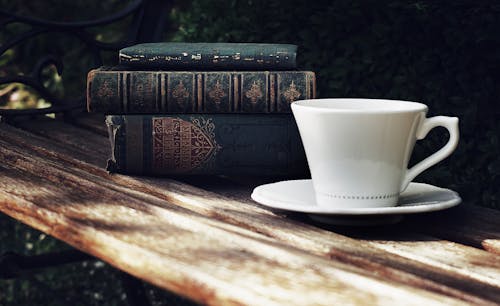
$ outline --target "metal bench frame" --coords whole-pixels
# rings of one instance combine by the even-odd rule
[[[22,44],[26,41],[45,33],[61,33],[78,39],[83,43],[93,58],[93,68],[104,65],[100,51],[117,51],[122,48],[138,43],[159,41],[165,28],[167,15],[172,1],[154,0],[133,0],[120,11],[111,13],[107,16],[88,21],[66,22],[56,22],[21,15],[0,9],[0,28],[5,28],[8,24],[19,23],[30,26],[30,29],[11,38],[0,46],[0,56],[4,55],[7,51]],[[21,83],[29,86],[36,91],[43,98],[51,103],[50,107],[39,109],[25,109],[21,110],[7,109],[0,109],[0,117],[7,119],[20,116],[31,116],[40,114],[61,113],[67,113],[84,110],[85,98],[83,90],[81,94],[68,96],[61,98],[54,95],[43,85],[42,70],[49,65],[55,65],[58,74],[62,76],[64,68],[61,59],[52,54],[46,54],[41,56],[31,71],[21,75],[0,77],[0,84]],[[87,31],[92,28],[102,27],[124,19],[132,15],[132,21],[126,30],[128,34],[124,40],[112,43],[98,41]],[[82,70],[82,75],[88,72]]]

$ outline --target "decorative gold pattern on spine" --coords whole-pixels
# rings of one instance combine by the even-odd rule
[[[256,104],[258,99],[262,98],[263,95],[260,84],[260,80],[258,83],[255,81],[254,81],[250,89],[246,91],[245,96],[250,99],[251,103],[254,105]]]
[[[92,85],[92,89],[87,90],[89,108],[110,113],[150,112],[155,113],[174,112],[178,113],[257,112],[286,113],[290,112],[288,104],[299,99],[310,99],[316,97],[316,78],[314,73],[309,71],[297,71],[275,72],[261,71],[243,72],[239,71],[225,72],[191,72],[164,71],[158,72],[134,71],[97,71],[93,75],[89,74],[88,83]]]
[[[221,85],[219,80],[216,80],[216,83],[213,88],[209,91],[208,95],[216,104],[220,104],[221,103],[221,99],[226,96],[226,94],[222,88],[222,85]]]
[[[179,82],[175,87],[172,92],[172,96],[175,100],[179,107],[183,107],[187,103],[186,101],[189,97],[190,96],[188,91],[185,87],[183,82],[179,80]]]
[[[106,80],[105,80],[102,85],[103,86],[100,86],[97,92],[98,97],[103,98],[108,98],[113,96],[114,94],[113,90],[109,87],[109,82]]]
[[[288,88],[283,94],[283,95],[288,102],[291,103],[296,100],[301,96],[301,93],[297,90],[296,85],[295,86],[293,79],[292,81]]]
[[[211,119],[197,118],[192,118],[191,122],[173,117],[153,117],[153,137],[152,141],[153,159],[153,169],[160,170],[164,169],[171,173],[185,173],[212,161],[221,147],[215,142],[215,125]]]

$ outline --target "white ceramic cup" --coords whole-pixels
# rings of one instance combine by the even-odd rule
[[[291,106],[304,146],[316,196],[317,205],[326,207],[347,208],[389,207],[397,204],[399,195],[418,174],[450,155],[456,147],[459,139],[458,118],[441,116],[426,118],[427,106],[421,103],[392,100],[368,99],[317,99],[294,101]],[[438,126],[446,127],[450,136],[446,145],[408,170],[407,166],[416,140],[423,139],[431,129]]]

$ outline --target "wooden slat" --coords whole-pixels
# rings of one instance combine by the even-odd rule
[[[469,206],[465,202],[464,204],[448,211],[440,212],[431,215],[425,218],[418,217],[412,219],[414,225],[425,224],[425,226],[418,227],[420,231],[440,238],[458,242],[484,249],[495,254],[500,255],[500,211],[486,208]]]
[[[403,301],[409,305],[437,305],[462,304],[459,300],[371,276],[362,269],[336,261],[329,260],[280,243],[275,242],[260,234],[201,215],[153,197],[148,198],[129,195],[103,185],[103,181],[95,181],[76,175],[82,170],[67,168],[61,164],[41,158],[0,139],[0,159],[5,161],[0,166],[0,210],[73,245],[149,282],[208,304],[313,305],[337,303],[342,304],[363,304],[369,301],[373,304],[398,305]]]
[[[88,145],[83,148],[74,146],[63,141],[49,139],[18,128],[7,125],[1,125],[0,132],[1,137],[7,141],[14,143],[18,145],[24,146],[28,149],[35,150],[41,154],[49,156],[57,154],[57,156],[64,160],[67,156],[71,159],[90,164],[100,168],[104,168],[106,164],[107,154],[91,154],[100,145],[106,145],[105,138],[92,133],[86,138],[88,141]],[[110,151],[108,147],[108,152]]]
[[[104,115],[100,114],[88,114],[90,115],[79,116],[75,118],[70,118],[72,119],[68,122],[83,129],[92,131],[100,135],[107,137],[107,133],[108,133],[106,125],[103,123],[105,122]]]
[[[433,236],[456,242],[483,248],[488,251],[500,254],[500,212],[489,209],[474,207],[468,207],[466,203],[460,206],[456,209],[449,210],[442,213],[436,213],[428,215],[424,215],[423,219],[419,218],[411,218],[417,225],[425,222],[426,226],[421,227],[421,231]],[[46,122],[42,123],[30,122],[21,126],[29,131],[60,142],[67,146],[70,145],[81,149],[85,159],[88,160],[92,159],[92,164],[97,164],[103,167],[110,151],[107,138],[98,136],[93,133],[76,128],[60,122]],[[92,121],[94,125],[99,122],[94,115]],[[246,190],[251,191],[252,188],[247,186]],[[248,191],[244,196],[248,196]]]
[[[445,279],[444,275],[460,275],[462,282],[473,283],[480,283],[486,286],[480,290],[482,296],[489,295],[482,290],[490,286],[492,291],[491,299],[498,302],[498,295],[493,292],[500,292],[500,259],[497,254],[492,254],[483,250],[458,243],[440,239],[419,233],[421,229],[427,226],[426,218],[433,218],[433,214],[429,214],[425,217],[419,217],[420,224],[415,224],[415,219],[407,223],[377,228],[340,228],[333,226],[323,226],[330,229],[334,230],[354,239],[365,242],[374,248],[379,249],[415,262],[422,264],[419,268],[422,274],[413,270],[415,274],[424,276],[437,281],[443,281],[447,284],[459,288],[464,288],[457,279]],[[240,190],[233,188],[225,191],[223,186],[215,186],[211,189],[242,202],[250,202],[249,198],[251,188],[241,186]],[[485,233],[488,229],[492,231],[488,237],[496,236],[496,232],[491,229],[495,228],[496,219],[490,219],[485,223]],[[423,267],[430,267],[439,274],[434,276]],[[386,266],[397,266],[397,263],[389,263],[386,257]],[[473,211],[478,215],[482,208],[477,208]],[[403,270],[412,271],[412,268],[404,267]],[[481,225],[477,224],[477,229]],[[374,250],[373,254],[378,253]]]
[[[413,215],[406,216],[403,223],[407,231],[417,232],[438,238],[483,249],[494,254],[500,255],[500,211],[476,206],[471,206],[466,203],[463,203],[457,207],[443,211],[425,214]],[[195,180],[194,184],[202,188],[205,188],[235,199],[249,203],[254,203],[250,198],[251,190],[260,184],[271,182],[269,179],[252,179],[244,178],[248,185],[237,184],[228,189],[222,184],[215,184],[211,182],[205,182],[201,180]],[[236,179],[237,182],[241,182],[241,179]]]
[[[19,127],[28,130],[32,133],[43,137],[43,138],[55,140],[57,142],[66,147],[71,147],[78,150],[86,156],[90,157],[93,159],[98,158],[101,165],[105,164],[106,159],[110,156],[110,144],[108,138],[99,135],[91,131],[85,130],[61,121],[53,120],[41,120],[37,121],[27,121],[18,123]]]
[[[244,204],[244,199],[248,199],[248,195],[244,196],[241,201],[235,201],[191,186],[167,179],[139,178],[117,175],[109,176],[101,169],[71,158],[66,155],[52,152],[51,160],[65,161],[70,166],[106,179],[100,185],[109,184],[109,181],[128,188],[122,188],[119,192],[128,193],[138,197],[137,191],[167,200],[178,205],[214,219],[237,225],[265,235],[283,243],[291,245],[321,256],[356,265],[375,275],[383,275],[388,279],[463,299],[474,304],[487,302],[482,298],[494,300],[499,298],[498,287],[486,282],[474,282],[465,271],[459,273],[440,266],[407,259],[404,254],[391,254],[350,238],[277,216],[259,206]],[[26,139],[27,135],[23,137],[12,136],[17,132],[12,130],[8,135],[2,135],[2,139],[10,137],[10,143],[16,143],[23,148],[28,147],[46,156],[49,152],[36,146],[40,144],[40,139]]]
[[[439,240],[432,237],[418,234],[393,234],[390,236],[390,240],[386,239],[380,240],[367,240],[368,243],[374,247],[432,266],[469,278],[471,282],[478,282],[491,285],[500,290],[500,258],[487,252],[471,247],[444,240]]]

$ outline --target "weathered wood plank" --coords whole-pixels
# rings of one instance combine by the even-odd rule
[[[262,235],[200,215],[158,199],[137,198],[76,175],[55,162],[47,161],[0,140],[0,159],[5,161],[0,166],[0,209],[9,214],[108,262],[134,275],[152,283],[208,304],[318,305],[336,303],[352,305],[369,303],[389,305],[401,303],[419,305],[426,303],[433,305],[462,304],[458,300],[371,276],[362,269],[353,266],[312,255],[295,248],[271,241]]]
[[[468,207],[464,204],[455,209],[423,216],[423,219],[415,218],[408,218],[415,221],[415,228],[419,228],[419,224],[425,223],[426,227],[420,227],[420,231],[432,236],[485,249],[496,254],[500,254],[500,212],[489,209],[474,207]],[[31,132],[39,134],[62,143],[66,146],[73,146],[83,151],[84,160],[90,161],[94,165],[104,166],[109,155],[109,145],[107,139],[86,131],[72,127],[60,122],[31,123],[27,122],[21,127]],[[240,191],[247,194],[245,196],[249,195],[253,186],[248,185]],[[94,124],[98,121],[93,117]],[[217,192],[224,192],[224,190],[217,190]],[[248,196],[247,203],[251,202]],[[58,133],[50,132],[54,130]],[[230,190],[229,193],[234,192]]]
[[[377,228],[354,229],[326,226],[324,227],[334,230],[359,241],[363,241],[377,249],[383,250],[406,259],[421,263],[425,266],[432,266],[434,271],[441,273],[441,277],[448,273],[463,276],[463,281],[472,283],[477,282],[492,286],[497,293],[500,289],[500,257],[480,249],[441,239],[428,235],[421,234],[419,230],[427,226],[426,217],[433,218],[431,213],[425,217],[419,217],[419,225],[413,220],[408,223]],[[241,202],[249,202],[249,196],[251,188],[245,187],[226,189],[222,186],[216,186],[210,189],[215,190]],[[462,287],[458,283],[449,280],[444,282],[453,286]],[[490,219],[487,223],[494,229],[495,220]],[[427,276],[437,281],[439,277],[433,276],[426,271]],[[492,230],[489,237],[496,236],[496,231]],[[481,211],[480,207],[474,211]],[[403,270],[410,271],[407,267]],[[435,231],[429,231],[430,235]],[[426,270],[421,268],[422,272]]]
[[[100,164],[105,164],[106,159],[110,156],[110,144],[108,138],[102,136],[97,134],[57,120],[51,120],[28,121],[19,122],[17,126],[34,134],[41,136],[45,138],[54,140],[65,146],[69,146],[79,150],[86,155],[97,157],[104,160]]]
[[[438,238],[483,249],[494,254],[500,255],[500,211],[476,206],[471,206],[464,203],[457,207],[444,211],[405,217],[404,227],[404,231],[408,231],[421,233]],[[222,184],[213,184],[212,182],[194,181],[194,184],[202,188],[208,189],[231,198],[249,203],[254,202],[249,198],[253,188],[260,184],[269,182],[269,179],[258,179],[250,180],[246,179],[249,185],[236,184],[231,188],[227,188]]]
[[[144,198],[144,193],[164,199],[216,220],[220,220],[243,227],[285,243],[322,256],[358,266],[375,275],[383,275],[388,279],[463,299],[474,304],[487,303],[479,297],[492,300],[499,299],[498,287],[487,283],[475,283],[464,273],[456,273],[435,265],[406,259],[398,254],[392,254],[378,250],[352,239],[305,224],[282,218],[254,204],[250,205],[245,204],[247,196],[243,197],[241,201],[236,201],[174,181],[165,179],[139,178],[117,175],[108,176],[102,169],[94,167],[63,154],[59,154],[36,146],[38,139],[19,139],[12,133],[3,134],[2,139],[9,138],[10,143],[16,143],[19,148],[28,148],[54,162],[63,163],[62,168],[72,167],[80,170],[75,174],[82,178],[91,174],[102,178],[99,184],[139,198]],[[125,187],[110,186],[111,182]]]
[[[104,122],[105,122],[104,115],[100,114],[86,114],[88,115],[79,116],[67,123],[69,123],[82,128],[86,130],[89,130],[103,136],[107,137],[107,128]]]
[[[366,240],[369,244],[375,247],[404,257],[410,259],[454,273],[461,274],[473,281],[488,284],[497,287],[500,291],[500,257],[475,248],[443,240],[438,240],[432,237],[418,234],[393,234],[390,239],[376,240]]]
[[[71,145],[60,139],[55,139],[57,140],[47,138],[42,135],[37,135],[29,131],[14,127],[9,125],[4,124],[0,126],[0,137],[6,141],[16,145],[26,147],[26,149],[33,150],[41,154],[48,156],[52,156],[64,160],[68,157],[73,160],[81,161],[95,166],[104,169],[106,164],[107,155],[99,154],[92,154],[92,152],[98,152],[97,147],[105,144],[105,138],[93,133],[87,134],[88,145],[84,147]],[[32,128],[36,130],[36,126]],[[108,152],[110,150],[108,144]],[[64,129],[65,125],[62,126]]]
[[[426,218],[417,217],[412,219],[413,226],[418,226],[418,224],[425,224],[425,226],[418,227],[420,231],[440,238],[458,242],[484,249],[495,254],[500,255],[500,211],[481,207],[469,206],[466,203],[448,211],[439,212],[431,215]]]

